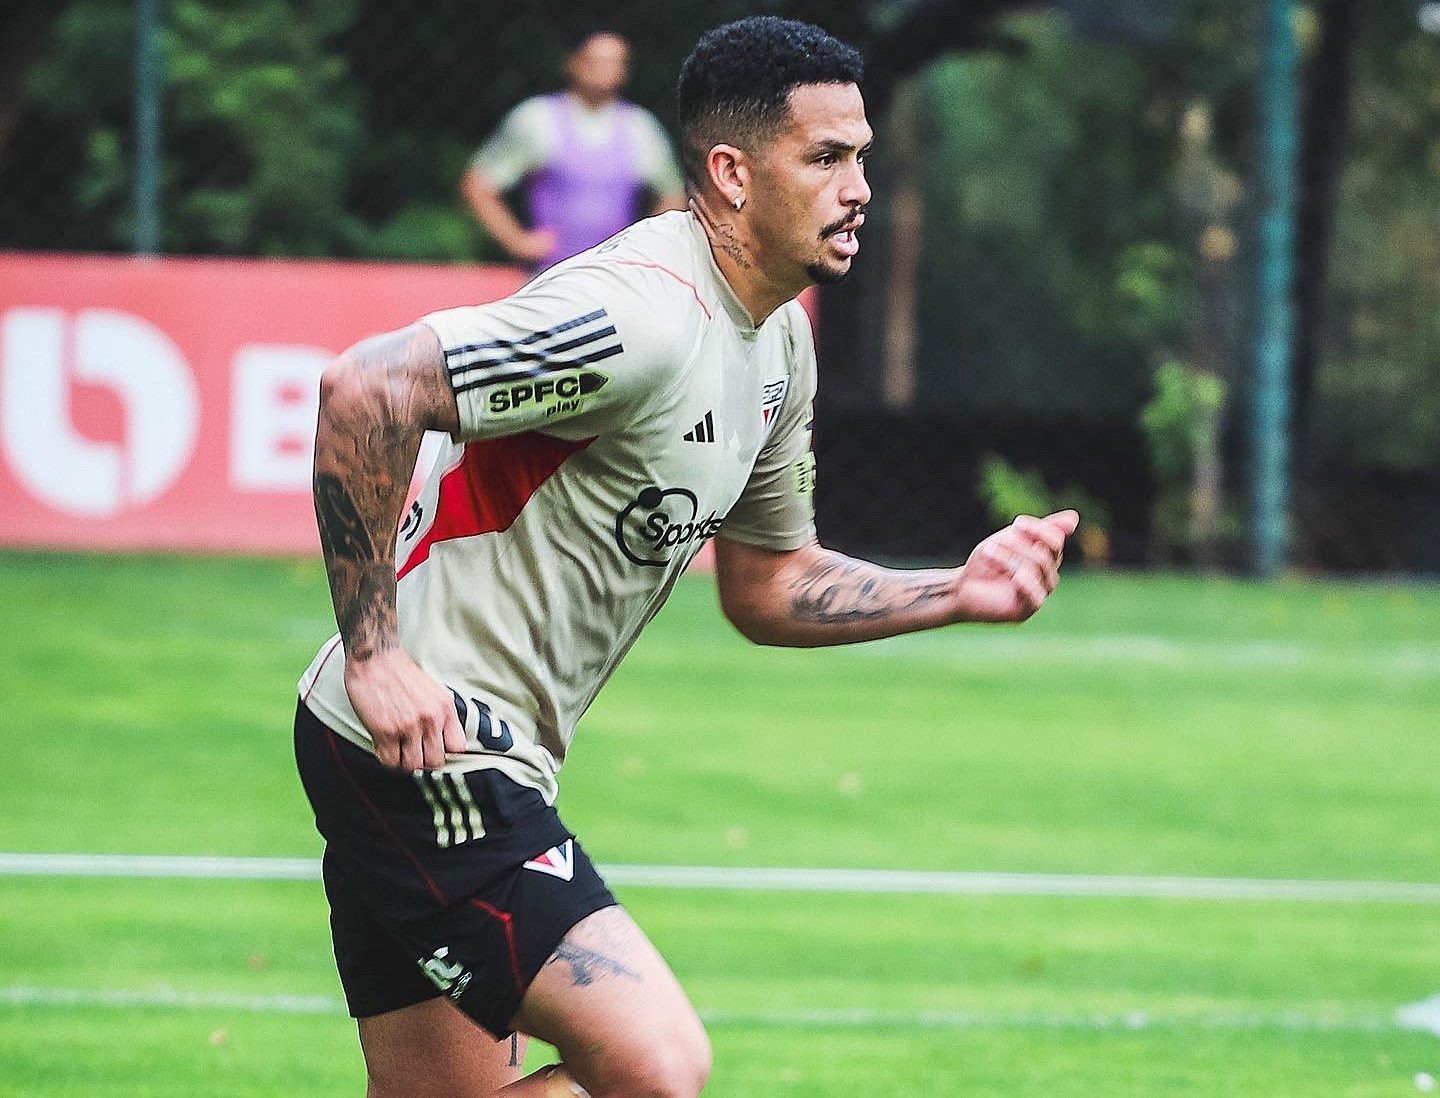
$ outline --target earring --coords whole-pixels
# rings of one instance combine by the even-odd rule
[[[733,201],[733,206],[736,211],[740,211],[742,209],[745,200],[743,195],[737,195]]]

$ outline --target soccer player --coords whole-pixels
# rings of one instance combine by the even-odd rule
[[[808,320],[793,298],[808,285],[841,280],[854,262],[869,195],[864,166],[872,138],[859,89],[860,56],[813,25],[755,16],[706,32],[682,67],[678,96],[691,207],[643,221],[494,304],[445,310],[348,350],[325,372],[315,458],[315,504],[339,630],[303,675],[295,735],[299,768],[326,842],[324,869],[337,962],[365,1055],[371,1095],[696,1096],[711,1063],[706,1034],[678,982],[555,814],[556,781],[578,719],[699,548],[713,537],[723,613],[754,642],[806,646],[854,642],[964,621],[1017,622],[1032,615],[1053,589],[1075,512],[1021,519],[981,542],[961,569],[894,572],[820,547],[812,523],[810,431],[816,368]],[[454,439],[410,511],[401,513],[421,434],[431,428]],[[520,1080],[521,1033],[557,1047],[563,1063]]]

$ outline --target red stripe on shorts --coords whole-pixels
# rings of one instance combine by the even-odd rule
[[[523,998],[525,990],[514,933],[512,913],[503,911],[482,900],[471,898],[468,902],[501,922],[506,939],[509,952],[513,978],[517,994]]]

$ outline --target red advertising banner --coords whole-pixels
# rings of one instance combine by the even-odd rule
[[[519,287],[524,276],[512,269],[327,262],[45,256],[0,254],[0,545],[100,549],[150,548],[250,552],[311,552],[318,549],[309,485],[320,371],[335,354],[368,334],[405,325],[433,309],[497,299]]]

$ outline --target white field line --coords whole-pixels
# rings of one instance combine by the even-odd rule
[[[962,658],[967,662],[1062,662],[1092,665],[1098,663],[1169,667],[1208,672],[1217,669],[1263,672],[1279,669],[1333,670],[1359,673],[1432,676],[1440,671],[1440,645],[1424,644],[1338,649],[1301,641],[1279,640],[1178,639],[1172,636],[1139,634],[1104,634],[1059,636],[996,632],[983,634],[908,634],[872,644],[841,650],[840,658],[861,660],[877,656],[896,657]]]
[[[797,868],[612,865],[599,867],[609,882],[618,887],[758,891],[791,891],[943,895],[1144,898],[1163,899],[1440,904],[1440,883],[1383,881],[1324,881],[1276,879]],[[319,859],[0,853],[0,875],[272,880],[319,880]]]
[[[807,1009],[758,1011],[700,1010],[701,1019],[711,1027],[791,1027],[845,1029],[894,1028],[956,1030],[992,1029],[1114,1031],[1138,1032],[1152,1029],[1246,1031],[1276,1031],[1299,1033],[1425,1031],[1440,1034],[1433,1019],[1421,1022],[1406,1016],[1416,1007],[1403,1007],[1389,1015],[1377,1013],[1306,1013],[1296,1009],[1272,1012],[1187,1012],[1162,1015],[1137,1009],[1122,1013],[1076,1013],[972,1010],[894,1011],[867,1009]],[[0,1006],[202,1010],[289,1015],[345,1015],[344,1003],[337,997],[313,995],[256,995],[182,991],[166,988],[146,990],[89,989],[17,985],[0,988]]]

